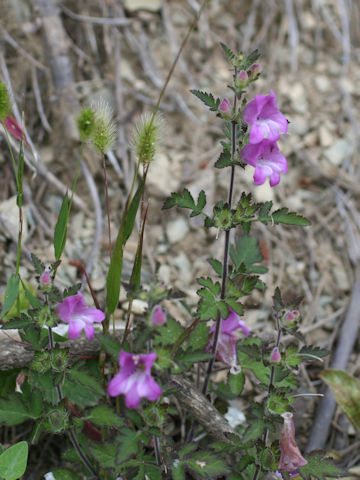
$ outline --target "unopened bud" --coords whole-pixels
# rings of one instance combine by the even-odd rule
[[[159,305],[156,305],[153,309],[152,311],[150,320],[151,326],[155,326],[162,325],[166,323],[166,314]]]
[[[249,77],[246,71],[242,70],[238,73],[235,83],[237,88],[238,88],[241,90],[245,88],[248,84],[249,80]]]
[[[300,312],[297,310],[290,310],[286,312],[283,317],[283,320],[288,323],[297,321],[300,315]]]
[[[224,98],[220,104],[219,107],[220,114],[221,113],[226,115],[230,115],[231,113],[232,108],[230,103],[228,99],[226,98]]]
[[[274,347],[270,355],[270,362],[275,363],[280,363],[281,361],[281,355],[280,351],[278,347]]]
[[[39,279],[39,282],[42,287],[48,287],[51,283],[51,278],[50,274],[48,270],[45,270],[41,275]]]
[[[260,72],[261,72],[262,68],[260,64],[255,63],[249,68],[248,73],[249,77],[253,80],[254,79],[258,76],[259,76]]]

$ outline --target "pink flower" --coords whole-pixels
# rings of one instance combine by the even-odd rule
[[[276,186],[280,181],[280,173],[287,173],[287,162],[285,156],[282,155],[276,143],[264,138],[260,143],[254,144],[249,143],[243,147],[242,151],[241,151],[243,159],[246,163],[255,167],[254,178],[255,185],[262,185],[265,181],[267,177],[270,177],[270,186]]]
[[[286,412],[281,415],[284,419],[284,423],[281,434],[280,442],[280,446],[281,454],[278,469],[292,472],[298,468],[307,464],[307,460],[302,456],[299,449],[296,444],[295,439],[295,431],[294,424],[292,419],[293,415],[291,412]]]
[[[250,332],[246,325],[232,309],[230,309],[230,314],[226,319],[222,319],[218,340],[216,356],[217,359],[227,365],[231,368],[231,373],[240,373],[240,368],[237,363],[236,345],[238,341],[237,337],[233,332],[240,329],[246,337]],[[210,330],[210,340],[206,350],[211,350],[213,341],[213,335],[217,324],[213,324]]]
[[[139,355],[128,353],[122,350],[119,357],[120,371],[110,382],[108,386],[108,392],[110,396],[117,396],[123,394],[125,395],[125,403],[128,408],[138,408],[142,397],[144,397],[151,401],[156,401],[160,396],[162,392],[156,381],[152,378],[150,370],[156,358],[156,354],[154,353]]]
[[[232,108],[230,103],[228,99],[226,98],[224,98],[221,103],[220,102],[219,109],[220,113],[224,114],[229,115],[231,114]]]
[[[272,143],[280,138],[280,131],[285,134],[287,133],[288,123],[286,118],[279,110],[277,106],[275,93],[271,90],[269,95],[256,95],[256,97],[245,106],[243,113],[243,118],[250,126],[250,133],[249,140],[250,144],[256,144],[260,142],[264,139],[269,139]]]
[[[93,322],[102,322],[105,318],[105,314],[99,309],[87,307],[85,301],[81,292],[78,292],[76,295],[67,297],[56,307],[56,312],[61,320],[69,324],[69,338],[74,339],[78,337],[83,329],[84,329],[86,336],[90,339],[94,337],[94,329]]]
[[[159,305],[156,305],[153,309],[151,315],[150,322],[151,326],[155,326],[162,325],[166,323],[166,314]]]
[[[4,122],[7,129],[10,134],[12,135],[17,139],[21,141],[23,137],[27,145],[27,141],[26,139],[23,131],[14,118],[10,115],[9,115],[5,118]]]
[[[51,281],[51,279],[50,274],[48,270],[44,270],[44,271],[41,275],[39,279],[39,281],[40,285],[46,287],[50,285]]]
[[[274,363],[278,363],[281,362],[281,354],[278,347],[274,347],[270,355],[270,362]]]

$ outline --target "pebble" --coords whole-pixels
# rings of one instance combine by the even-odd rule
[[[325,155],[328,160],[334,165],[339,166],[346,158],[352,154],[352,147],[348,141],[344,139],[338,139],[332,146],[325,150]]]
[[[147,177],[147,186],[152,196],[160,197],[169,196],[171,193],[179,190],[181,182],[181,175],[180,162],[175,159],[172,162],[166,153],[158,153],[155,158],[149,169]]]
[[[172,221],[168,222],[167,226],[166,227],[166,232],[168,239],[171,244],[175,244],[181,240],[186,236],[189,231],[189,226],[187,220],[183,217],[178,217],[178,218]]]
[[[322,124],[319,128],[318,132],[320,145],[323,147],[329,147],[332,145],[334,136],[333,135],[327,127],[323,125]]]
[[[296,82],[291,87],[288,92],[293,108],[296,112],[301,113],[305,113],[309,110],[307,99],[305,87],[302,83]]]
[[[179,273],[180,284],[185,285],[190,284],[193,278],[192,269],[191,265],[187,256],[184,252],[181,252],[180,254],[173,258],[171,262],[174,267],[178,269]]]
[[[145,10],[153,12],[159,11],[162,5],[162,0],[124,0],[123,4],[125,9],[131,12],[134,12],[138,10]]]
[[[331,88],[331,82],[327,76],[323,75],[317,75],[314,80],[315,82],[316,87],[321,93],[325,93],[329,91]]]

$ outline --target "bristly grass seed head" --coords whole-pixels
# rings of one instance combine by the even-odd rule
[[[0,120],[2,121],[6,119],[10,113],[11,111],[11,100],[9,92],[5,84],[6,83],[0,82]]]
[[[80,136],[82,140],[86,140],[90,138],[94,130],[95,124],[95,112],[91,107],[86,107],[82,109],[80,114],[77,118],[77,124]]]
[[[116,127],[113,118],[113,113],[111,107],[105,102],[103,101],[95,105],[93,108],[94,114],[94,125],[91,137],[92,142],[96,150],[103,154],[110,150],[115,142],[116,134]]]
[[[146,113],[142,114],[135,126],[132,138],[132,142],[133,148],[137,156],[140,160],[142,164],[146,165],[153,161],[155,156],[157,147],[164,133],[164,122],[162,117],[158,114],[154,115],[147,111]]]

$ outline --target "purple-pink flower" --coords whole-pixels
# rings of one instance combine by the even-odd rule
[[[156,305],[153,309],[151,313],[150,322],[151,326],[155,326],[162,325],[166,323],[166,314],[159,305]]]
[[[269,139],[272,143],[280,138],[280,132],[287,133],[288,123],[286,117],[278,110],[275,93],[271,90],[269,95],[256,95],[256,97],[245,106],[243,113],[243,118],[250,127],[250,133],[249,140],[250,144],[256,144],[260,142],[264,139]]]
[[[85,301],[81,292],[78,292],[76,295],[67,297],[60,303],[56,306],[56,312],[61,320],[69,324],[69,329],[68,331],[70,339],[74,339],[80,336],[82,330],[84,330],[87,337],[90,339],[94,337],[94,329],[93,322],[102,322],[105,318],[105,314],[100,310],[95,308],[91,308],[87,306]]]
[[[244,146],[241,152],[243,160],[247,163],[255,167],[254,178],[255,185],[262,185],[265,181],[267,177],[270,177],[270,186],[276,186],[280,181],[280,173],[287,173],[287,162],[285,156],[280,151],[276,143],[267,139],[265,139],[258,143],[254,144],[250,143]]]
[[[238,373],[240,369],[237,363],[236,345],[238,341],[238,337],[233,332],[240,329],[245,336],[248,336],[250,332],[244,321],[240,319],[236,312],[231,309],[229,315],[226,319],[221,319],[221,325],[218,339],[216,356],[217,360],[221,361],[230,367],[232,373]],[[216,326],[216,324],[213,324],[210,330],[210,340],[206,350],[210,351],[213,344],[213,338]]]
[[[41,286],[46,287],[50,285],[51,283],[51,278],[49,270],[45,269],[43,273],[41,275],[39,279],[39,282]]]
[[[281,454],[278,469],[292,472],[298,468],[307,464],[307,460],[302,456],[298,447],[295,441],[295,429],[293,419],[293,414],[290,412],[286,412],[281,415],[284,419],[284,423],[281,434],[280,442],[280,446]]]
[[[270,355],[270,362],[275,363],[280,363],[281,361],[281,355],[280,351],[278,347],[274,347]]]
[[[223,114],[230,115],[232,110],[231,104],[227,98],[224,98],[221,102],[219,106],[219,111]]]
[[[125,403],[128,408],[138,408],[142,397],[146,398],[151,401],[156,401],[160,396],[162,392],[160,387],[151,375],[151,368],[156,358],[156,353],[138,355],[129,353],[122,350],[119,357],[120,371],[110,382],[108,386],[108,392],[110,396],[117,396],[123,394],[125,395]]]

